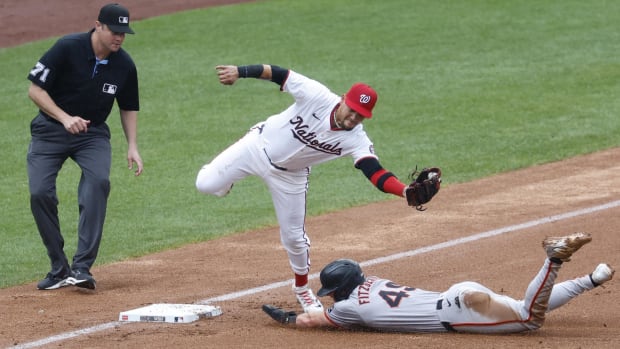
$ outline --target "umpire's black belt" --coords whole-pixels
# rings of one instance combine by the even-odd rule
[[[452,332],[457,332],[451,325],[449,322],[442,321],[441,324],[447,331]],[[436,310],[440,310],[442,309],[442,305],[443,299],[439,299],[437,302],[436,306]]]

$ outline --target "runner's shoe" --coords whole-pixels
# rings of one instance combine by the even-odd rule
[[[37,284],[37,289],[42,290],[52,290],[71,285],[72,284],[68,282],[68,277],[53,277],[49,272],[46,277]]]
[[[603,284],[612,279],[615,271],[610,265],[605,263],[600,263],[590,275],[590,279],[595,287]]]
[[[546,251],[548,258],[555,258],[560,260],[563,262],[568,262],[573,254],[584,245],[590,242],[593,239],[589,233],[579,232],[563,237],[548,237],[543,240],[542,246]]]
[[[312,291],[307,285],[299,287],[295,287],[293,284],[293,290],[299,302],[302,306],[305,313],[314,312],[323,312],[324,309],[321,303],[316,297]]]

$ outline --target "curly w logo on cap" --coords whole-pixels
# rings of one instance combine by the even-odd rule
[[[376,104],[377,98],[377,93],[373,88],[366,84],[360,82],[353,84],[349,91],[345,94],[345,103],[352,109],[361,115],[366,118],[372,118],[372,110]]]

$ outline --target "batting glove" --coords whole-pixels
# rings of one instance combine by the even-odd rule
[[[295,324],[297,315],[294,311],[287,312],[280,308],[270,305],[263,305],[262,310],[266,313],[272,318],[282,324]]]

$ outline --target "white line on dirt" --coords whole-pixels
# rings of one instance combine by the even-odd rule
[[[441,243],[366,261],[360,263],[361,266],[370,266],[417,255],[450,247],[486,238],[529,228],[593,213],[613,208],[620,206],[620,200],[604,204],[583,209],[546,217],[515,225],[508,226],[462,238],[452,240]],[[38,340],[10,347],[14,349],[18,349],[34,348],[46,345],[55,342],[69,339],[83,335],[87,335],[131,323],[127,322],[114,321],[107,323],[73,331],[63,333]],[[197,301],[196,304],[206,304],[235,299],[269,290],[291,285],[293,279],[269,284],[241,291],[231,293],[203,300]],[[310,279],[318,278],[319,273],[309,275]]]

